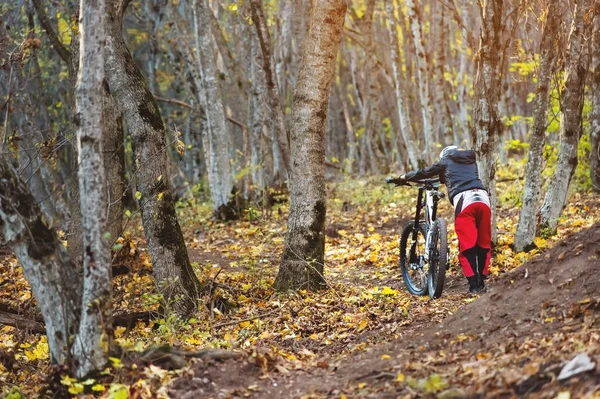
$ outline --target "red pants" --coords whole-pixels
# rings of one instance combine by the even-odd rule
[[[487,204],[480,202],[474,202],[467,206],[455,219],[455,230],[458,237],[459,245],[459,258],[465,277],[470,277],[474,275],[476,271],[482,275],[487,275],[489,265],[491,256],[491,212],[490,208]]]

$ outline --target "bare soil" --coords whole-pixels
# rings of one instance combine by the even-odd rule
[[[531,261],[491,282],[489,291],[465,305],[439,323],[440,317],[421,318],[404,327],[398,340],[376,346],[364,352],[336,358],[323,353],[314,368],[295,370],[277,366],[277,359],[267,365],[255,352],[240,360],[230,360],[223,362],[197,361],[172,384],[169,394],[176,398],[338,398],[342,397],[389,398],[437,397],[448,398],[511,398],[515,397],[554,398],[561,392],[569,392],[571,398],[594,397],[600,390],[600,375],[598,367],[591,371],[560,382],[556,378],[565,363],[581,352],[586,352],[598,366],[600,359],[600,223],[591,228],[571,236]],[[453,277],[448,282],[446,293],[465,289],[463,281]]]

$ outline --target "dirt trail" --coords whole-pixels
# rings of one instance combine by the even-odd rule
[[[251,360],[216,363],[197,362],[173,384],[170,393],[177,398],[214,398],[237,397],[270,398],[332,398],[349,397],[389,398],[404,397],[507,398],[518,397],[555,398],[559,392],[568,391],[572,398],[593,397],[594,392],[600,392],[600,374],[597,369],[562,382],[555,381],[564,363],[584,351],[599,365],[600,358],[600,223],[574,235],[519,268],[492,282],[490,291],[460,309],[441,324],[425,323],[408,325],[398,340],[374,347],[365,352],[337,360],[324,357],[317,363],[321,366],[308,370],[290,370],[274,367],[266,374]]]

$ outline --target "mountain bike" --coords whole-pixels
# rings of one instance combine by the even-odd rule
[[[441,184],[439,179],[427,179],[411,182],[398,178],[388,178],[385,182],[399,186],[412,186],[411,183],[418,185],[417,204],[414,220],[410,221],[403,229],[400,241],[400,268],[404,282],[409,292],[414,295],[423,296],[428,294],[433,299],[441,296],[445,280],[445,276],[448,260],[447,224],[445,218],[437,218],[437,203],[446,195],[438,190]],[[421,220],[421,212],[425,208],[425,219]]]

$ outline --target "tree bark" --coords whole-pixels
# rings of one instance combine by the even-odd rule
[[[46,323],[46,332],[52,363],[66,363],[70,358],[69,350],[71,345],[68,339],[78,330],[81,292],[80,276],[74,264],[70,261],[65,249],[53,229],[49,228],[45,222],[39,207],[23,182],[17,177],[16,173],[8,163],[5,157],[0,157],[0,241],[9,246],[21,264],[24,275],[30,285]]]
[[[600,0],[594,0],[594,17],[592,41],[592,80],[591,84],[592,88],[592,102],[591,125],[590,142],[591,140],[590,169],[593,191],[600,194]]]
[[[423,158],[428,162],[432,161],[433,131],[433,110],[429,91],[428,68],[426,55],[422,35],[422,26],[421,17],[417,8],[415,0],[407,0],[406,2],[409,20],[410,20],[411,31],[416,51],[417,71],[419,95],[422,117],[424,140],[424,149],[425,153]]]
[[[272,64],[273,49],[270,36],[267,27],[261,0],[250,0],[250,4],[252,20],[257,32],[262,52],[263,67],[265,74],[266,85],[268,92],[268,102],[270,106],[274,121],[275,135],[283,162],[285,170],[289,173],[290,167],[290,148],[287,137],[287,130],[285,125],[284,112],[275,69]]]
[[[208,146],[204,148],[208,167],[208,176],[214,213],[217,218],[223,220],[235,219],[236,215],[232,200],[232,194],[234,186],[232,171],[230,162],[231,158],[230,149],[231,138],[226,126],[223,98],[219,84],[215,55],[213,45],[210,18],[210,10],[207,0],[194,0],[193,4],[194,20],[194,30],[196,41],[196,54],[203,85],[198,88],[200,96],[204,96],[203,102],[206,112]]]
[[[400,69],[401,64],[400,55],[400,45],[398,37],[398,30],[395,19],[393,6],[394,0],[386,0],[386,11],[388,15],[388,28],[391,44],[390,48],[391,54],[391,60],[395,87],[396,105],[401,133],[407,152],[410,164],[413,169],[419,169],[419,164],[418,149],[415,142],[410,121],[410,117],[405,104],[401,86],[402,79]]]
[[[500,66],[502,45],[501,41],[504,0],[484,0],[481,5],[482,21],[479,54],[477,65],[477,74],[475,80],[475,104],[473,112],[473,130],[472,137],[474,138],[480,178],[489,191],[492,213],[492,241],[496,243],[496,189],[495,184],[496,156],[498,152],[498,143],[502,128],[502,123],[499,118],[498,111],[499,94],[501,82]]]
[[[325,284],[323,273],[325,236],[324,231],[326,211],[326,197],[324,176],[325,148],[325,121],[327,113],[328,96],[334,72],[337,51],[341,38],[347,6],[346,0],[315,0],[313,7],[310,31],[294,96],[293,119],[291,134],[291,146],[293,157],[291,167],[291,199],[287,233],[283,257],[275,283],[275,287],[278,291],[322,288]]]
[[[567,202],[569,189],[578,161],[577,156],[577,149],[582,130],[582,115],[584,96],[585,82],[589,60],[586,43],[586,37],[590,30],[590,23],[585,20],[585,16],[589,10],[590,5],[589,0],[577,0],[568,41],[568,47],[566,52],[564,88],[561,94],[560,131],[560,145],[558,159],[553,177],[541,208],[541,227],[548,228],[555,232],[561,214]]]
[[[543,30],[540,48],[540,63],[536,96],[536,105],[533,126],[529,141],[529,152],[526,170],[526,180],[522,200],[522,206],[518,226],[514,238],[514,249],[519,252],[527,248],[532,244],[535,237],[538,213],[540,202],[542,181],[541,177],[543,165],[543,152],[546,140],[545,136],[548,123],[549,96],[557,49],[556,37],[559,27],[559,5],[551,0],[548,4],[546,22]]]
[[[158,288],[164,299],[165,310],[172,310],[180,316],[190,316],[195,310],[200,284],[190,264],[182,232],[176,214],[167,171],[167,157],[164,125],[155,101],[123,40],[122,23],[126,5],[116,0],[108,0],[106,63],[106,74],[110,90],[123,113],[132,141],[136,167],[136,183],[141,195],[140,201],[143,226]]]
[[[80,67],[77,88],[77,114],[80,125],[77,134],[77,140],[79,159],[78,164],[84,252],[83,259],[83,271],[82,314],[78,332],[73,345],[73,355],[75,362],[75,373],[77,377],[82,378],[92,371],[102,368],[107,362],[112,339],[112,282],[110,264],[109,242],[104,236],[107,226],[107,196],[104,187],[105,181],[104,158],[102,142],[104,130],[103,116],[104,78],[104,49],[106,40],[105,23],[106,5],[104,0],[96,0],[92,2],[80,1]]]

